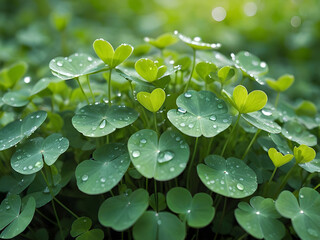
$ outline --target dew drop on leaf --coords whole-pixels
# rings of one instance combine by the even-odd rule
[[[136,150],[137,151],[133,151],[132,154],[133,157],[136,158],[140,156],[140,152]]]
[[[148,141],[146,139],[142,139],[141,138],[140,143],[144,144]]]
[[[60,68],[61,67],[63,66],[63,63],[60,61],[58,61],[57,64]]]
[[[162,151],[164,152],[160,152],[158,155],[157,161],[160,163],[168,162],[169,161],[173,159],[175,155],[172,151]],[[171,169],[170,170],[171,172]]]
[[[82,181],[85,182],[88,180],[88,175],[83,175],[81,178]]]
[[[192,94],[188,92],[187,92],[183,95],[187,98],[193,97],[192,96]]]
[[[311,228],[308,228],[307,231],[310,235],[314,237],[318,237],[318,235],[317,231]]]
[[[220,103],[216,106],[220,109],[224,108],[223,107],[223,104],[221,103]]]
[[[244,190],[244,186],[242,184],[238,183],[237,185],[237,189],[241,190],[240,191]]]
[[[262,114],[266,116],[271,116],[272,114],[272,112],[267,110],[262,110]]]
[[[104,128],[106,125],[106,121],[107,120],[103,119],[99,126],[100,129]]]
[[[100,182],[104,183],[105,181],[106,183],[106,178],[102,177],[101,179],[100,177]]]
[[[209,119],[212,121],[216,121],[217,118],[216,115],[212,115],[212,117],[211,115]]]
[[[178,107],[178,112],[184,114],[186,113],[186,110],[180,107]]]

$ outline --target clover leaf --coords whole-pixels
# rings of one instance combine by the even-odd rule
[[[129,125],[135,121],[138,117],[138,113],[134,110],[128,107],[124,106],[120,106],[114,105],[110,107],[104,103],[99,103],[92,105],[87,105],[78,110],[75,115],[72,119],[72,123],[75,128],[84,135],[90,137],[99,137],[107,135],[113,132],[118,128],[122,128]]]
[[[199,62],[196,66],[195,71],[196,69],[197,74],[208,84],[213,82],[215,80],[212,76],[211,74],[213,74],[217,72],[218,70],[217,66],[214,64],[210,62]]]
[[[162,77],[166,71],[167,69],[167,67],[165,65],[157,66],[156,62],[155,62],[150,59],[146,58],[141,58],[143,59],[139,59],[135,64],[135,68],[137,73],[144,79],[149,82],[152,82]]]
[[[299,202],[296,198],[290,191],[286,191],[281,192],[277,200],[275,205],[277,210],[283,217],[291,219],[292,224],[294,229],[298,235],[302,239],[315,240],[319,239],[320,233],[320,228],[319,224],[320,220],[320,198],[319,194],[316,190],[309,188],[305,187],[300,189],[299,194]]]
[[[165,33],[159,36],[155,39],[147,37],[144,38],[144,41],[151,44],[152,45],[157,48],[162,49],[171,45],[175,44],[178,40],[176,36],[171,33]]]
[[[215,94],[209,91],[196,91],[190,90],[185,93],[179,96],[176,101],[178,108],[178,110],[171,109],[167,114],[168,118],[172,124],[182,132],[187,135],[197,137],[203,135],[206,137],[211,137],[215,136],[226,129],[231,125],[232,119],[231,115],[228,112],[228,108],[226,104],[223,100],[218,99]]]
[[[81,76],[87,75],[102,71],[107,70],[107,68],[104,63],[100,60],[93,57],[87,54],[81,53],[75,53],[68,57],[59,57],[55,58],[50,61],[49,66],[52,72],[52,74],[63,80],[67,80],[80,77]]]
[[[258,111],[256,112],[252,112],[247,114],[243,114],[241,115],[243,119],[244,119],[249,123],[256,127],[257,128],[265,131],[269,133],[276,134],[281,132],[281,127],[269,117],[265,116],[262,111]]]
[[[240,202],[237,209],[235,211],[235,216],[237,221],[244,230],[254,237],[260,239],[282,239],[285,234],[285,227],[281,221],[277,220],[280,216],[276,210],[274,201],[269,198],[265,198],[258,196],[256,196],[250,199],[250,205],[246,202]]]
[[[99,194],[104,193],[110,191],[113,187],[117,185],[127,170],[130,164],[130,160],[127,149],[124,144],[118,143],[114,143],[110,144],[104,145],[96,149],[93,153],[93,160],[86,160],[80,163],[77,167],[75,172],[77,183],[78,188],[83,192],[87,194]]]
[[[135,240],[143,240],[147,239],[150,240],[181,240],[185,239],[185,227],[183,223],[173,214],[168,212],[162,212],[158,213],[153,211],[147,211],[141,216],[135,224],[133,228],[133,236]]]
[[[90,229],[92,225],[92,220],[90,218],[86,217],[81,217],[79,218],[78,218],[73,222],[71,227],[70,234],[72,237],[76,237],[90,230]]]
[[[316,153],[314,149],[305,145],[301,145],[298,147],[294,146],[294,156],[298,164],[302,164],[307,163],[311,161],[316,157]]]
[[[275,148],[271,148],[268,150],[268,154],[273,163],[275,167],[280,167],[285,164],[291,161],[293,157],[293,155],[292,154],[288,154],[284,155],[276,150]]]
[[[27,188],[33,181],[35,177],[35,174],[29,175],[24,175],[13,172],[13,174],[11,175],[6,175],[1,177],[0,180],[0,192],[7,192],[13,194],[19,194]]]
[[[111,68],[114,68],[119,65],[127,59],[132,53],[134,48],[131,45],[127,44],[122,44],[118,46],[116,50],[114,50],[111,44],[107,41],[103,39],[98,39],[94,41],[93,46],[94,49],[98,57],[106,64]]]
[[[13,155],[11,159],[11,165],[14,170],[19,173],[24,174],[32,174],[41,170],[43,166],[43,161],[49,166],[53,164],[57,160],[59,156],[67,150],[69,146],[69,141],[60,134],[53,134],[44,139],[40,137],[32,139],[23,144]]]
[[[147,109],[152,112],[156,112],[160,109],[164,102],[166,97],[165,91],[163,89],[159,88],[155,89],[150,93],[146,92],[139,92],[137,95],[137,100]]]
[[[317,113],[317,108],[315,104],[310,101],[307,101],[305,100],[301,102],[295,109],[296,114],[299,115],[308,116],[314,118],[314,117]]]
[[[227,84],[228,84],[230,80],[234,77],[236,73],[234,68],[229,66],[226,66],[222,67],[222,68],[218,70],[217,75],[217,79],[222,85]]]
[[[131,193],[127,193],[117,196],[109,198],[102,203],[99,209],[98,216],[99,221],[102,225],[106,227],[110,227],[117,231],[122,231],[131,227],[140,217],[146,210],[148,206],[149,196],[147,191],[143,189],[138,189]]]
[[[244,113],[248,113],[257,111],[261,109],[266,105],[267,101],[267,96],[263,91],[259,90],[255,90],[251,92],[248,94],[247,90],[244,86],[240,85],[239,85],[234,88],[234,89],[232,98],[234,107],[242,114]]]
[[[0,238],[5,239],[9,239],[13,238],[23,232],[27,227],[30,223],[34,215],[36,204],[34,199],[30,197],[27,201],[23,201],[24,205],[20,213],[21,205],[21,201],[20,196],[16,195],[8,195],[2,202],[0,206],[0,232],[3,228],[3,230],[0,234]]]
[[[193,39],[190,38],[182,34],[177,31],[175,31],[174,34],[177,35],[180,40],[195,50],[206,50],[217,49],[221,47],[221,44],[219,43],[205,43],[201,41],[201,38],[197,37],[196,37]]]
[[[130,137],[128,141],[128,148],[131,160],[133,164],[140,173],[147,178],[153,178],[160,181],[166,181],[174,178],[181,174],[185,168],[189,158],[190,151],[188,145],[181,135],[182,134],[172,131],[166,131],[161,135],[159,141],[156,131],[145,129],[137,132]]]
[[[300,168],[301,167],[307,171],[311,173],[318,172],[320,172],[320,154],[318,153],[315,158],[315,159],[312,160],[306,163],[299,164]]]
[[[191,193],[187,189],[180,187],[176,187],[171,189],[167,194],[167,203],[170,210],[174,212],[179,214],[183,214],[185,219],[190,227],[199,228],[204,227],[209,224],[212,220],[214,216],[216,208],[212,207],[213,202],[211,196],[205,193],[196,193],[192,199]]]
[[[29,103],[30,91],[27,89],[23,89],[16,91],[12,91],[5,93],[2,99],[4,103],[10,106],[15,107],[21,107],[26,105]]]
[[[10,88],[16,84],[25,74],[27,72],[28,66],[25,62],[21,61],[19,61],[5,68],[3,68],[0,72],[0,85],[4,86],[6,88]]]
[[[227,197],[237,198],[241,198],[249,196],[255,192],[257,188],[257,177],[254,171],[249,167],[241,160],[233,157],[226,159],[218,155],[210,155],[205,158],[205,164],[198,164],[197,168],[197,172],[199,177],[205,186],[212,191]]]
[[[287,90],[293,83],[294,81],[294,76],[292,75],[286,74],[284,75],[283,75],[276,80],[272,79],[266,79],[266,83],[270,86],[269,87],[278,92],[283,92]]]
[[[31,113],[24,118],[10,123],[1,129],[0,130],[0,151],[7,149],[15,145],[25,138],[30,136],[33,132],[35,132],[38,128],[45,120],[48,114],[44,111],[36,111],[38,112]]]
[[[239,68],[246,74],[257,81],[259,84],[263,85],[265,84],[263,80],[261,80],[261,76],[265,75],[268,71],[268,66],[265,62],[261,61],[258,57],[246,51],[241,51],[235,55],[231,54],[232,59],[234,62],[236,67]]]
[[[296,122],[291,122],[291,121],[285,123],[282,128],[282,132],[283,136],[290,140],[299,143],[297,144],[302,144],[310,146],[313,146],[317,144],[317,140],[316,136],[315,136],[306,130],[305,129],[303,126]]]

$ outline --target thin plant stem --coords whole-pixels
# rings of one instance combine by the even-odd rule
[[[263,191],[262,195],[265,196],[268,192],[270,184],[271,183],[274,176],[277,170],[277,167],[275,167],[271,176],[269,180],[266,184],[263,190]]]
[[[275,101],[275,107],[276,109],[279,101],[280,92],[277,92],[277,93]]]
[[[67,207],[60,201],[55,197],[53,199],[62,207],[67,211],[73,216],[76,218],[79,218],[79,216],[77,215],[71,210]]]
[[[199,138],[198,136],[196,139],[194,148],[190,164],[189,165],[187,173],[187,178],[186,182],[187,181],[186,183],[188,190],[190,186],[190,175],[191,171],[194,161],[197,150]]]
[[[115,196],[111,189],[110,188],[110,193],[113,198]]]
[[[313,188],[315,190],[320,187],[320,183]]]
[[[224,201],[223,208],[221,216],[219,223],[218,228],[219,229],[223,221],[225,214],[227,203],[227,197],[224,197]],[[214,238],[214,240],[216,240],[219,234],[218,233],[217,231]]]
[[[36,212],[42,217],[49,222],[54,225],[57,225],[57,223],[52,220],[46,216],[46,215],[41,212],[39,211],[41,210],[35,209]]]
[[[276,166],[268,182],[268,184],[270,184],[277,170],[277,168]]]
[[[76,79],[81,90],[81,91],[83,94],[86,100],[87,104],[91,104],[90,103],[87,96],[86,95],[84,91],[84,89],[83,89],[78,77]]]
[[[111,67],[109,71],[108,84],[108,102],[110,108],[111,105],[111,79],[112,69]]]
[[[193,73],[195,68],[196,58],[196,51],[197,50],[193,49],[193,60],[191,72],[187,83],[185,88],[184,91],[185,92],[187,91],[191,82]]]
[[[209,155],[211,150],[212,144],[214,139],[215,138],[211,137],[209,142],[205,157]],[[202,160],[201,161],[202,163]]]
[[[157,123],[157,119],[156,112],[153,113],[154,117],[154,124],[156,132],[159,134],[158,129]]]
[[[147,192],[148,190],[148,178],[146,178],[145,185]]]
[[[92,90],[90,82],[89,75],[86,75],[87,82],[90,92],[92,96],[93,102],[95,103],[96,102],[95,97]]]
[[[228,144],[232,137],[238,123],[240,119],[241,115],[240,113],[239,113],[236,121],[234,126],[233,126],[232,130],[227,139],[223,147],[222,151],[220,155],[223,156],[224,153]]]
[[[261,131],[261,129],[258,129],[255,134],[251,141],[250,142],[242,157],[242,160],[245,158],[249,151],[251,147],[255,141],[257,137]]]
[[[155,203],[156,207],[155,205],[156,209],[156,212],[158,212],[158,199],[157,186],[157,182],[154,178],[154,189]]]

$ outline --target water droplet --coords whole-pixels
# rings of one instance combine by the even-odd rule
[[[133,151],[132,154],[133,157],[136,158],[140,156],[140,152],[136,150],[137,151]]]
[[[178,112],[184,114],[187,112],[186,110],[180,107],[178,107]]]
[[[60,68],[61,67],[63,66],[63,63],[60,61],[58,61],[57,64]]]
[[[182,139],[180,137],[176,137],[175,139],[176,141],[180,141]]]
[[[106,178],[102,177],[101,179],[100,177],[100,182],[104,183],[105,181],[106,183]]]
[[[11,208],[10,205],[7,205],[6,208],[6,210],[9,210]]]
[[[99,126],[100,129],[104,128],[106,125],[106,121],[107,120],[103,119]]]
[[[222,184],[226,183],[222,180],[219,182]]]
[[[35,163],[35,167],[39,167],[37,168],[41,167],[42,163],[42,162],[39,161]]]
[[[180,125],[181,127],[185,127],[185,123],[180,123]]]
[[[187,98],[193,97],[191,96],[193,95],[189,92],[187,92],[183,95]]]
[[[179,166],[180,168],[184,168],[186,165],[185,163],[180,163]]]
[[[144,144],[148,141],[146,139],[142,139],[141,138],[140,143]]]
[[[318,234],[316,230],[309,228],[308,227],[307,232],[314,237],[318,237]]]
[[[260,212],[258,211],[255,212],[257,213],[255,214],[260,215]]]
[[[236,188],[240,190],[240,191],[244,190],[244,186],[241,184],[239,182],[236,186],[238,187]]]
[[[88,175],[83,175],[81,178],[82,181],[85,182],[88,180]]]
[[[216,129],[217,127],[217,125],[212,125],[214,126],[212,127]]]
[[[43,193],[49,193],[50,191],[47,185],[43,191]]]
[[[302,210],[300,210],[300,213],[303,214],[305,212]]]
[[[216,115],[212,115],[212,117],[211,115],[209,119],[212,121],[216,121],[217,119]]]
[[[29,82],[30,84],[31,78],[30,76],[26,76],[26,78],[25,76],[23,81],[28,84]]]
[[[261,62],[260,65],[261,68],[265,68],[267,66],[265,62]]]
[[[87,59],[90,63],[92,61],[92,57],[88,57]]]
[[[301,193],[300,198],[304,198],[304,194],[303,196]]]
[[[162,223],[161,220],[158,220],[157,223],[159,225]]]
[[[188,208],[187,213],[190,213],[192,211],[189,209]]]
[[[230,120],[227,119],[223,119],[223,122],[226,123]]]
[[[160,152],[158,155],[157,161],[160,163],[168,162],[169,161],[173,159],[175,155],[172,151],[162,151],[164,152]],[[171,169],[170,170],[171,172]]]
[[[32,170],[34,168],[32,167],[34,166],[30,165],[29,164],[28,169]]]
[[[262,114],[266,116],[271,116],[272,114],[272,112],[267,110],[262,110]]]
[[[216,106],[220,109],[224,108],[223,107],[223,104],[221,103],[220,103]]]
[[[175,168],[173,167],[171,167],[170,170],[170,172],[174,172]]]
[[[193,128],[194,126],[194,124],[189,124],[188,126],[189,128]]]

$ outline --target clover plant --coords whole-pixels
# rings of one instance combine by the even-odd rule
[[[93,41],[93,50],[98,58],[81,50],[69,56],[55,56],[45,68],[55,76],[43,75],[36,81],[29,82],[27,63],[17,62],[0,70],[1,113],[0,126],[0,239],[96,239],[174,240],[193,239],[295,239],[313,240],[320,239],[320,202],[319,189],[320,156],[318,143],[320,122],[316,103],[301,99],[292,103],[286,95],[279,99],[279,92],[285,92],[294,82],[294,76],[286,74],[275,80],[268,75],[269,66],[252,53],[241,51],[228,57],[217,51],[221,44],[203,43],[199,37],[193,39],[174,31],[155,38],[145,38],[146,42],[161,51],[149,51],[150,46],[142,45],[135,48],[128,44],[121,44],[116,49],[107,41],[101,38]],[[62,34],[68,23],[68,16],[58,15],[52,17],[56,28]],[[183,44],[187,45],[184,53]]]

